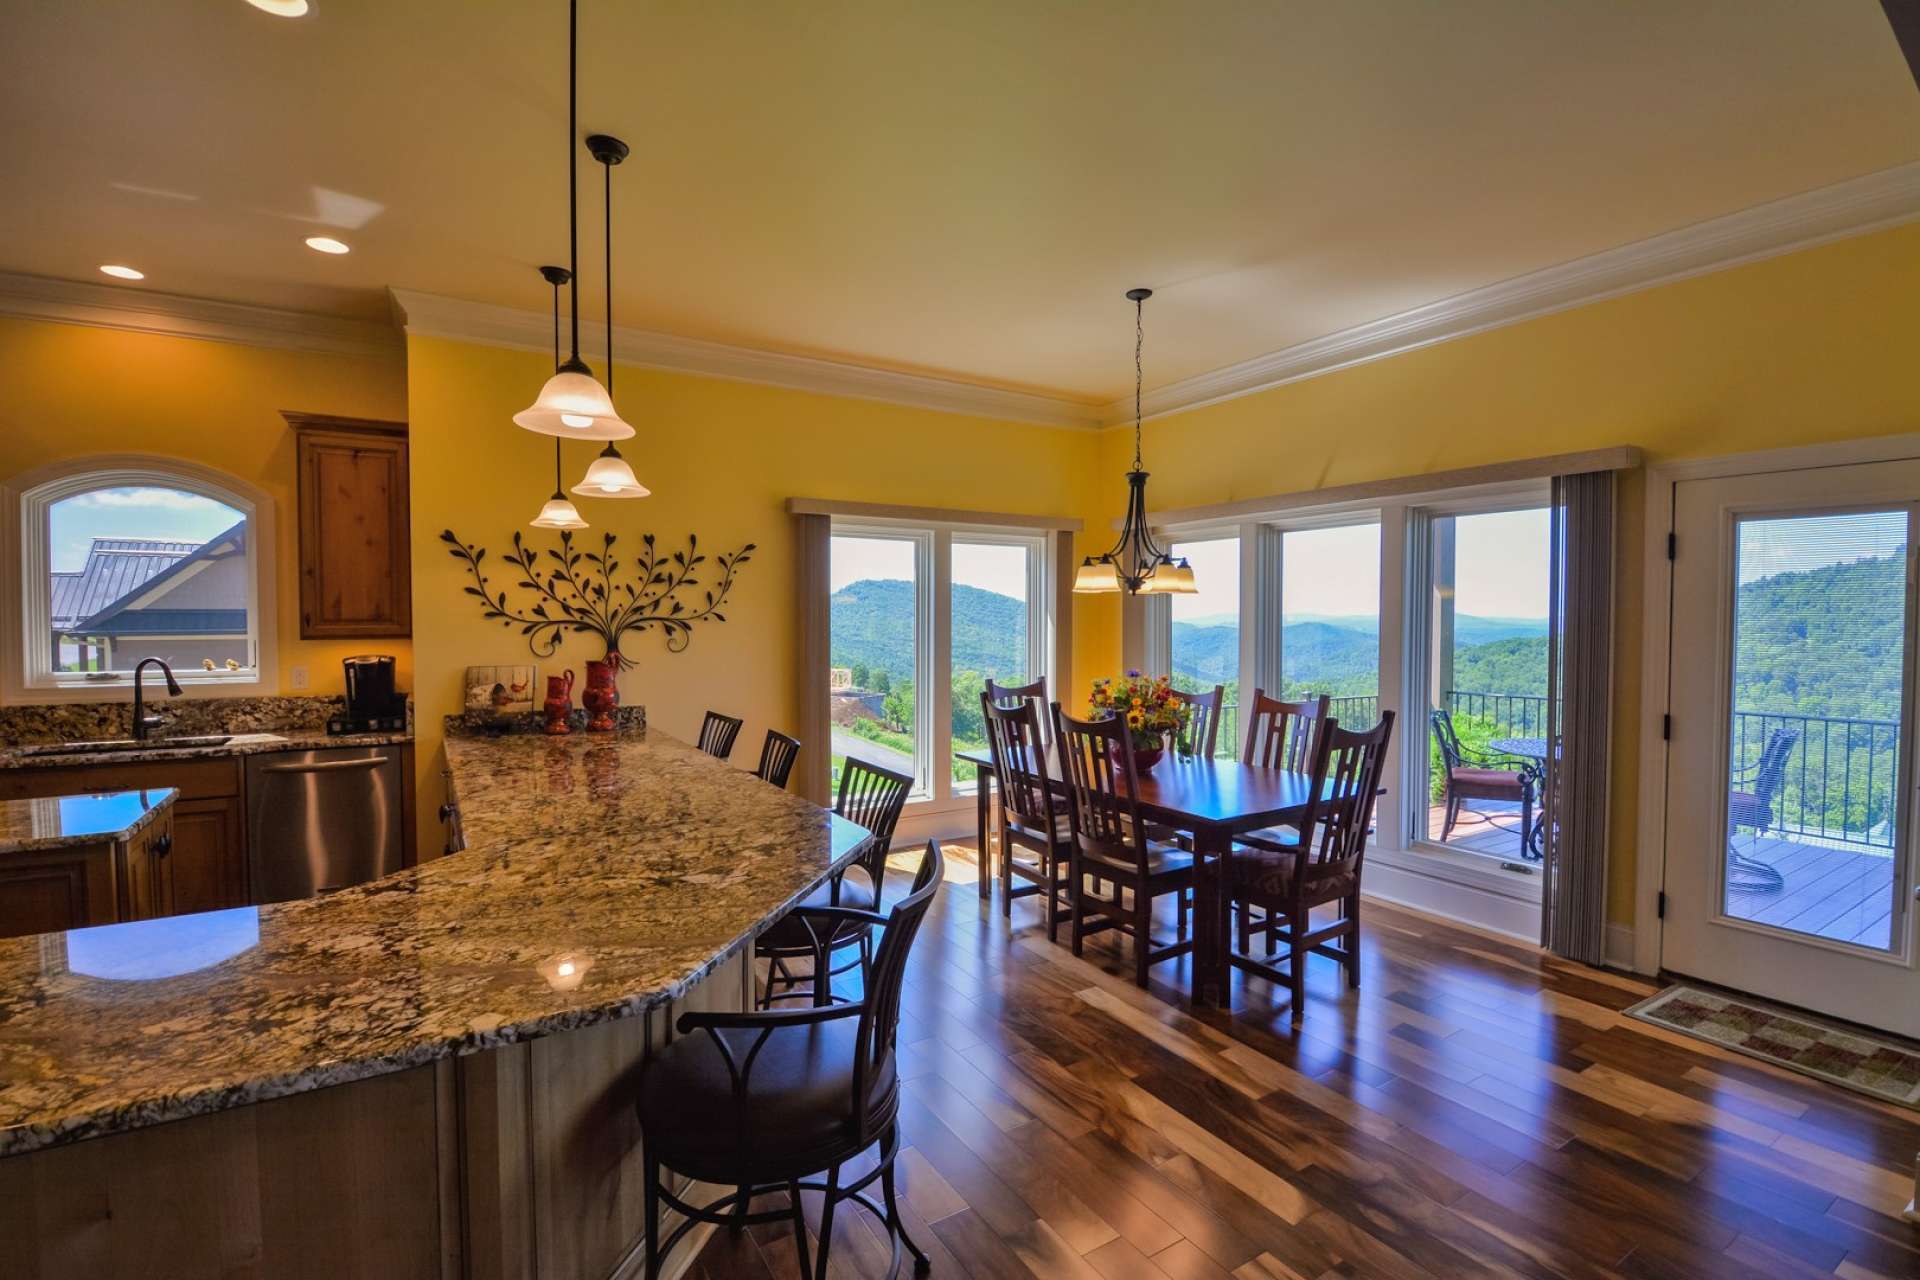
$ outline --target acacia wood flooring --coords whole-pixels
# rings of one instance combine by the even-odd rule
[[[1920,1277],[1920,1229],[1899,1216],[1913,1190],[1920,1117],[1620,1016],[1653,985],[1543,956],[1538,950],[1369,901],[1365,914],[1362,990],[1349,993],[1331,960],[1311,964],[1305,1026],[1290,1028],[1285,993],[1236,976],[1232,1011],[1187,1009],[1179,964],[1157,965],[1151,990],[1134,988],[1122,944],[1103,934],[1079,961],[1045,939],[1035,899],[1016,902],[1010,922],[977,901],[968,846],[950,843],[949,878],[914,949],[902,1028],[904,1214],[939,1276],[1101,1278],[1108,1280],[1316,1280],[1321,1277]],[[712,1237],[689,1273],[697,1277],[798,1277],[791,1233],[776,1225]],[[832,1276],[881,1276],[888,1262],[882,1231],[859,1210],[845,1207],[835,1218]]]

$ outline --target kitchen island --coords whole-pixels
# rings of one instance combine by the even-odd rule
[[[138,1274],[218,1275],[601,1276],[629,1273],[639,1241],[639,1137],[629,1101],[639,1071],[682,1007],[740,1008],[750,989],[750,940],[863,849],[865,831],[654,730],[609,735],[448,737],[447,764],[465,830],[466,850],[359,887],[305,901],[0,941],[0,1230],[10,1242],[9,1275]]]
[[[165,874],[165,859],[171,845],[170,816],[177,792],[169,787],[27,798],[0,798],[0,937],[122,921],[152,914],[156,885]]]

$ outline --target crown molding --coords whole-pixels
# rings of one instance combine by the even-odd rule
[[[622,364],[982,417],[1060,427],[1088,429],[1101,426],[1099,407],[1089,403],[811,357],[746,348],[616,325],[615,338]],[[396,288],[389,290],[397,320],[408,335],[441,338],[546,353],[553,347],[551,315]],[[583,350],[605,349],[606,325],[582,320],[580,335]]]
[[[256,346],[351,356],[392,358],[400,353],[400,336],[389,325],[275,308],[212,300],[131,288],[0,271],[0,316]]]
[[[1142,398],[1143,416],[1154,418],[1228,400],[1423,347],[1699,275],[1920,219],[1920,162],[1914,162],[1756,206],[1457,295],[1147,391]],[[1101,422],[1112,428],[1131,422],[1131,400],[1122,397],[1102,407]]]

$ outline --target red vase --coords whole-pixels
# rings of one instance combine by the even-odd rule
[[[610,653],[607,659],[599,661],[589,660],[586,664],[587,672],[586,685],[581,704],[590,712],[586,728],[594,732],[609,732],[615,728],[614,713],[618,705],[615,656]]]
[[[574,671],[567,669],[562,676],[549,676],[547,696],[544,705],[545,720],[544,729],[547,734],[557,736],[569,734],[572,730],[569,722],[572,709],[571,695],[575,679]]]
[[[1130,752],[1134,760],[1136,775],[1143,775],[1150,771],[1164,756],[1164,747],[1157,746],[1152,748],[1124,747],[1117,744],[1110,744],[1109,753],[1116,767],[1122,767],[1123,752]]]

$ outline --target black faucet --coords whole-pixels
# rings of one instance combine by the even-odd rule
[[[136,740],[144,741],[152,730],[164,723],[164,717],[144,715],[144,693],[142,683],[144,669],[150,664],[158,666],[164,674],[169,695],[177,697],[183,692],[169,665],[159,657],[150,656],[139,661],[133,671],[134,697],[133,701],[131,735]]]

